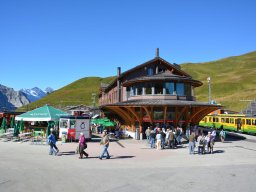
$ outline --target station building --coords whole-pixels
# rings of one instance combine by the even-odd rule
[[[117,78],[110,84],[101,86],[99,97],[99,104],[105,116],[117,118],[120,123],[127,128],[130,135],[134,137],[139,131],[141,137],[149,125],[154,127],[156,123],[162,127],[179,126],[185,129],[190,125],[198,125],[199,122],[203,117],[211,112],[222,107],[218,105],[201,102],[197,102],[196,99],[194,89],[202,85],[203,83],[194,79],[188,74],[186,72],[182,71],[179,65],[170,63],[159,56],[159,49],[157,49],[155,58],[122,73],[120,67],[117,68]]]

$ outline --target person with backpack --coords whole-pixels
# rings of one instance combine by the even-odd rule
[[[198,143],[198,154],[204,154],[205,152],[205,140],[204,136],[203,136],[200,134],[197,139]]]
[[[52,128],[50,129],[51,133],[48,137],[48,144],[50,145],[49,154],[50,155],[58,155],[56,154],[60,151],[59,150],[56,145],[56,138],[54,132],[54,131]]]

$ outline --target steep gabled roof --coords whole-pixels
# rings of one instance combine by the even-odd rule
[[[165,65],[169,70],[174,69],[179,73],[185,76],[191,77],[190,75],[180,69],[176,64],[172,64],[163,59],[164,58],[159,57],[155,57],[154,59],[148,61],[133,68],[121,74],[120,78],[121,78],[141,68],[146,67],[146,66],[156,62],[157,61],[161,61],[161,64]]]
[[[168,70],[172,70],[172,69],[176,70],[177,73],[181,74],[181,76],[185,76],[189,78],[193,78],[190,75],[180,69],[180,67],[176,64],[172,64],[168,62],[162,58],[158,56],[153,59],[141,64],[122,73],[121,74],[119,78],[120,79],[124,78],[127,75],[137,70],[145,67],[153,63],[157,63],[155,62],[160,61],[162,65],[165,65]],[[117,77],[116,79],[104,90],[107,90],[111,89],[114,85],[115,87],[117,82]]]

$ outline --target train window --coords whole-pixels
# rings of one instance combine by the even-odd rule
[[[221,122],[224,123],[225,122],[223,117],[222,119],[221,117]]]
[[[254,119],[252,119],[252,125],[256,125],[256,120]]]
[[[234,119],[232,117],[230,120],[231,125],[232,124],[234,124]]]
[[[251,119],[246,119],[246,123],[247,125],[251,125]]]
[[[74,120],[70,120],[70,128],[73,129],[75,128],[76,121]]]
[[[226,118],[226,123],[229,123],[229,118]]]
[[[245,119],[242,119],[242,123],[244,126],[245,122]]]
[[[212,122],[212,117],[209,117],[209,122]]]
[[[216,118],[216,122],[219,122],[219,118]]]

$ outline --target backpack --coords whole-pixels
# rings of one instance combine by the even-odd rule
[[[204,143],[204,139],[202,138],[201,140],[200,138],[199,145],[203,145]]]

